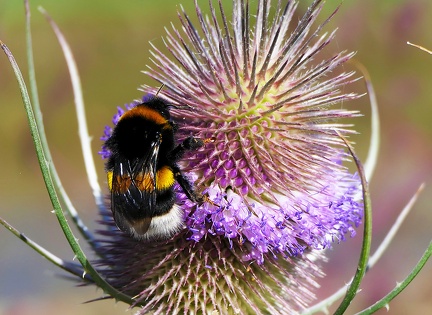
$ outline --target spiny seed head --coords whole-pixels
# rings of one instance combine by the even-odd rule
[[[104,238],[100,252],[103,258],[98,261],[100,272],[112,285],[126,294],[136,297],[134,306],[141,306],[139,314],[259,314],[263,313],[274,314],[292,314],[308,305],[315,298],[311,290],[318,286],[314,278],[322,275],[317,262],[324,260],[323,251],[309,250],[299,258],[277,255],[268,258],[263,265],[244,263],[239,249],[234,250],[228,238],[215,235],[210,235],[199,242],[188,241],[188,230],[181,232],[173,238],[167,241],[138,242],[116,229],[114,223],[104,220],[103,224],[108,226],[108,230],[99,231]]]
[[[359,178],[348,171],[342,163],[347,157],[341,135],[347,136],[354,132],[339,119],[357,116],[357,112],[344,109],[340,105],[358,96],[344,93],[340,89],[354,80],[352,72],[334,73],[353,53],[339,53],[319,61],[320,53],[334,37],[335,33],[321,35],[322,29],[328,20],[311,30],[323,4],[321,0],[315,0],[300,20],[294,19],[298,1],[280,1],[260,0],[254,9],[247,0],[233,0],[232,17],[228,15],[219,0],[216,6],[209,0],[209,15],[204,15],[195,0],[198,23],[195,27],[186,12],[179,13],[181,32],[174,25],[164,40],[168,55],[153,45],[153,64],[145,73],[166,86],[157,95],[172,104],[171,114],[179,126],[177,134],[179,142],[190,136],[214,140],[199,149],[188,153],[179,163],[182,170],[202,193],[207,195],[211,202],[197,204],[188,199],[180,187],[176,185],[177,203],[183,211],[186,228],[172,239],[164,242],[137,242],[112,229],[104,233],[110,236],[101,265],[109,267],[105,272],[114,285],[138,297],[137,303],[144,306],[142,313],[151,309],[156,313],[192,313],[218,311],[222,313],[245,314],[267,312],[273,314],[293,312],[306,305],[312,298],[309,288],[316,285],[313,278],[321,273],[315,262],[323,257],[316,251],[329,247],[332,242],[343,240],[346,234],[354,235],[362,217],[362,207]],[[158,92],[155,88],[143,85],[143,91],[150,97]],[[123,112],[121,108],[113,120],[115,125]],[[110,136],[112,128],[106,128],[104,140]],[[110,152],[103,148],[101,155],[109,158]]]
[[[320,1],[315,1],[296,26],[292,18],[297,6],[297,1],[290,1],[285,5],[271,1],[259,1],[255,12],[251,12],[249,1],[233,1],[233,14],[230,22],[221,3],[218,3],[221,18],[217,17],[216,9],[210,0],[210,16],[204,16],[196,1],[199,26],[195,27],[184,10],[179,16],[182,24],[183,35],[175,27],[167,33],[166,46],[173,59],[153,47],[153,66],[146,73],[167,87],[159,93],[176,107],[172,111],[180,125],[180,139],[190,136],[216,139],[198,152],[192,152],[184,161],[183,169],[189,172],[196,186],[204,190],[218,206],[210,204],[196,205],[185,199],[187,219],[187,225],[192,234],[191,239],[198,241],[208,234],[222,235],[237,243],[245,243],[250,250],[243,258],[263,263],[265,253],[280,252],[289,255],[301,254],[306,247],[325,248],[335,238],[339,239],[361,220],[361,205],[357,204],[358,179],[349,173],[341,163],[345,156],[343,145],[338,133],[349,134],[348,126],[341,123],[337,119],[356,116],[357,112],[331,107],[356,97],[352,94],[343,94],[339,88],[350,82],[353,73],[343,73],[331,76],[332,71],[350,58],[353,54],[340,53],[322,61],[313,60],[333,37],[335,33],[320,35],[322,24],[313,32],[311,28],[321,9]],[[144,91],[154,93],[155,89],[144,85]]]

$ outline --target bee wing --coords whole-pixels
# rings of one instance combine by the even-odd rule
[[[141,192],[139,197],[141,205],[145,208],[149,215],[153,215],[156,204],[156,194],[157,196],[156,187],[157,159],[159,154],[160,142],[159,140],[156,140],[151,143],[150,149],[146,155],[144,159],[140,159],[135,162],[132,166],[131,172],[132,184],[131,190]]]
[[[113,171],[111,197],[111,206],[115,222],[120,229],[134,235],[142,235],[146,233],[149,228],[155,210],[157,193],[156,188],[157,159],[161,140],[157,139],[151,142],[150,148],[144,158],[133,160],[121,159],[115,164]]]

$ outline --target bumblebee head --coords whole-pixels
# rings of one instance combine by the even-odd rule
[[[145,106],[158,112],[164,118],[168,121],[170,118],[169,108],[172,106],[166,102],[168,101],[163,100],[163,99],[156,96],[142,104],[138,105],[139,106]]]

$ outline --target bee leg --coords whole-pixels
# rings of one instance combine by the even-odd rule
[[[194,190],[193,186],[187,178],[185,177],[177,166],[175,166],[173,170],[174,176],[176,180],[182,188],[188,199],[199,204],[203,203],[205,200],[204,196],[198,193]]]
[[[186,151],[196,149],[202,147],[206,142],[199,138],[189,137],[188,137],[180,144],[171,151],[169,155],[171,159],[175,161],[180,160],[183,155]]]
[[[206,194],[201,194],[195,191],[192,185],[188,179],[184,176],[178,168],[179,167],[175,167],[174,170],[174,175],[176,180],[182,188],[188,198],[189,199],[194,202],[200,205],[204,203],[208,203],[214,206],[220,207],[219,205],[212,201],[208,195]]]
[[[174,176],[176,180],[182,188],[186,195],[191,201],[201,204],[205,202],[209,202],[213,205],[215,205],[210,199],[207,195],[203,195],[195,191],[192,184],[190,182],[182,173],[178,166],[174,164],[173,169]],[[191,137],[187,137],[184,141],[171,151],[169,158],[175,161],[181,158],[186,151],[195,149],[199,148],[208,143],[215,141],[215,138],[209,138],[203,139]]]

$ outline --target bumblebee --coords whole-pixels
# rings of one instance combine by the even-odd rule
[[[111,201],[111,208],[114,220],[118,228],[138,240],[155,239],[163,239],[168,238],[178,232],[183,226],[183,214],[178,205],[175,204],[175,193],[173,188],[176,180],[189,199],[200,204],[204,198],[199,194],[195,192],[192,185],[178,167],[177,162],[187,150],[192,150],[203,146],[204,140],[192,137],[186,138],[183,142],[176,146],[174,137],[178,126],[171,120],[168,103],[156,96],[148,101],[142,103],[125,112],[120,118],[111,135],[104,145],[112,152],[106,164],[106,169]]]

